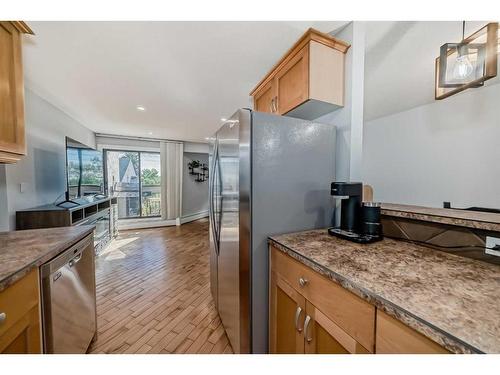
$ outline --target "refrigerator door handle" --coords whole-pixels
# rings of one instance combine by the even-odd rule
[[[213,186],[214,176],[213,178],[214,169],[213,167],[215,158],[216,146],[216,142],[214,142],[214,146],[211,164],[209,167],[209,213],[210,227],[212,232],[212,236],[215,240],[214,233],[213,210]]]
[[[218,198],[218,202],[219,204],[217,208],[218,216],[218,220],[216,228],[216,233],[217,237],[216,238],[218,252],[219,254],[220,246],[220,237],[222,221],[223,211],[223,194],[224,186],[223,188],[222,170],[219,156],[219,152],[217,152],[216,166],[218,173],[217,172],[218,180],[218,186],[220,186],[220,195]]]
[[[213,240],[215,249],[217,255],[219,254],[217,234],[217,229],[215,226],[215,219],[214,204],[213,199],[214,201],[215,181],[215,171],[218,152],[218,147],[217,140],[215,140],[214,145],[213,158],[211,167],[211,171],[209,171],[209,179],[210,177],[209,186],[209,207],[210,213],[209,217],[211,225],[212,233]]]

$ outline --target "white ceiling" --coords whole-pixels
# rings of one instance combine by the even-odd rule
[[[366,34],[364,118],[367,121],[403,111],[425,104],[434,102],[434,83],[435,59],[438,55],[440,46],[445,43],[461,41],[462,34],[462,21],[432,22],[392,22],[367,22],[366,29]],[[485,22],[467,21],[465,35],[468,36],[487,23]],[[494,84],[499,82],[498,77],[486,82],[486,85]]]
[[[194,141],[203,141],[218,129],[221,117],[228,117],[238,108],[250,105],[248,93],[262,77],[307,28],[311,26],[328,33],[346,22],[29,22],[36,36],[26,36],[23,50],[26,82],[26,86],[64,111],[90,129],[100,133]],[[136,111],[137,104],[146,107],[146,112]]]

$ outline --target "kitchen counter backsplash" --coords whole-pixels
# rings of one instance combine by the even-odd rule
[[[382,222],[384,236],[391,238],[414,241],[419,244],[431,247],[436,250],[443,251],[465,257],[500,265],[500,257],[493,256],[485,253],[486,237],[490,236],[500,238],[500,220],[500,214],[487,214],[479,212],[464,212],[459,210],[447,209],[426,208],[414,206],[383,204],[382,209]]]

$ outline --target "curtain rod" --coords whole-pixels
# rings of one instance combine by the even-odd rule
[[[121,139],[136,140],[154,142],[159,142],[164,141],[162,142],[179,143],[197,143],[204,144],[206,143],[200,142],[193,142],[176,140],[160,138],[139,137],[137,136],[126,136],[109,134],[101,133],[95,133],[96,137],[101,137],[112,138]]]

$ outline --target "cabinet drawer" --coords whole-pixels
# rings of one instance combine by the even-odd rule
[[[275,248],[271,245],[271,266],[273,271],[277,273],[298,291],[324,314],[369,351],[373,353],[375,338],[375,307],[371,305],[352,293],[323,276],[288,256]],[[301,285],[300,279],[304,280],[305,284]]]
[[[40,297],[39,290],[38,269],[34,269],[34,270],[4,290],[0,292],[0,313],[5,313],[5,318],[3,322],[0,322],[0,337],[15,324],[20,319],[30,312],[33,308],[38,306],[38,302]]]
[[[450,352],[443,347],[383,312],[378,309],[377,314],[376,349],[376,353],[389,354],[445,354]]]

